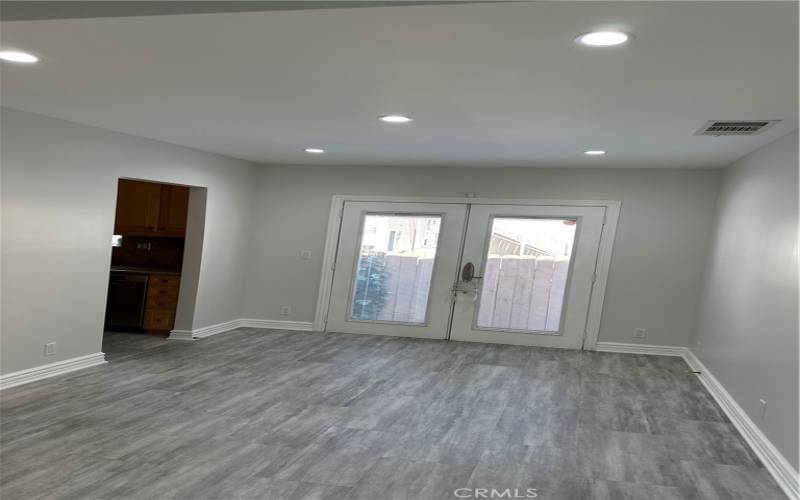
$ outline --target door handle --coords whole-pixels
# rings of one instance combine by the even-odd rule
[[[482,279],[482,276],[475,276],[475,266],[471,262],[467,262],[462,268],[461,275],[461,281],[469,283],[474,279]]]
[[[461,301],[464,296],[468,295],[472,296],[472,301],[477,300],[478,290],[479,284],[474,281],[480,280],[484,277],[475,275],[475,267],[473,263],[467,262],[462,268],[460,275],[460,280],[456,281],[450,290],[452,301]]]

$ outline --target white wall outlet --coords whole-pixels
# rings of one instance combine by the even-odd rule
[[[291,306],[281,306],[280,311],[280,315],[283,316],[287,316],[291,315]]]
[[[56,354],[56,342],[53,342],[45,344],[44,355],[46,356],[50,356]]]
[[[646,338],[646,329],[644,328],[635,328],[634,331],[633,337],[641,339]]]
[[[760,417],[763,421],[765,419],[767,408],[767,404],[766,400],[762,399],[759,399],[760,407]]]
[[[302,250],[300,253],[300,258],[303,260],[311,260],[312,256],[312,251],[310,250]]]

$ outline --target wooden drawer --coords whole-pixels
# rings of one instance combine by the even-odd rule
[[[163,275],[155,274],[150,276],[145,311],[144,328],[148,330],[163,331],[169,331],[174,327],[175,313],[177,307],[178,295],[180,284],[180,276],[172,275]]]
[[[153,300],[158,301],[172,301],[176,302],[178,296],[180,281],[180,277],[176,276],[155,275],[151,275],[148,290],[148,303]]]
[[[146,306],[146,310],[175,310],[177,306],[177,295],[173,296],[169,295],[159,295],[156,294],[152,295],[148,295]]]
[[[178,289],[173,288],[171,289],[164,289],[149,287],[147,295],[147,303],[150,303],[152,301],[165,301],[169,300],[172,301],[177,302],[178,296]]]
[[[171,275],[150,275],[150,281],[149,286],[152,288],[162,289],[173,288],[178,289],[180,282],[180,277]]]
[[[145,313],[144,324],[144,328],[148,330],[160,330],[167,331],[172,330],[174,323],[174,311],[150,310],[146,310]]]

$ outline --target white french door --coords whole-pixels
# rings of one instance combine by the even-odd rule
[[[455,340],[580,349],[583,342],[605,209],[598,207],[499,205],[472,205],[470,212],[462,254],[462,267],[473,265],[477,276],[471,280],[460,279],[456,286],[450,338]]]
[[[603,206],[576,206],[346,201],[343,208],[326,327],[326,331],[459,340],[549,347],[580,348],[583,342],[605,212]]]
[[[451,290],[456,274],[467,207],[463,204],[346,202],[343,210],[326,331],[446,339],[451,310]]]

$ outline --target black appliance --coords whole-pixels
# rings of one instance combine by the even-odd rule
[[[105,323],[106,329],[137,330],[143,327],[144,312],[149,275],[145,274],[137,274],[111,271],[108,292]]]

